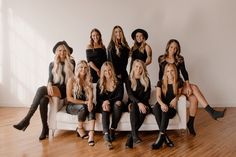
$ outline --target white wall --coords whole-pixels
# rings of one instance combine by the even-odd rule
[[[148,68],[152,84],[156,84],[159,69],[157,59],[164,51],[167,41],[171,38],[175,38],[179,40],[182,46],[182,53],[185,58],[186,64],[190,77],[190,81],[197,84],[205,95],[212,106],[232,106],[236,107],[235,85],[236,75],[235,69],[236,65],[235,59],[236,13],[236,0],[180,0],[176,1],[172,0],[150,0],[145,2],[142,0],[100,0],[98,1],[92,0],[0,0],[0,106],[29,106],[38,87],[42,85],[46,85],[48,76],[48,63],[53,60],[52,48],[57,41],[62,40],[66,40],[74,49],[74,56],[76,60],[81,59],[85,59],[85,48],[89,41],[89,34],[91,30],[96,27],[102,32],[104,42],[106,46],[110,39],[112,29],[114,25],[121,25],[123,28],[130,46],[133,42],[130,35],[133,30],[137,28],[145,28],[149,34],[148,42],[151,46],[153,50],[153,62]]]

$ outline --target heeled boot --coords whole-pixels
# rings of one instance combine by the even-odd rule
[[[40,134],[39,140],[42,140],[47,138],[49,134],[49,130],[47,122],[48,106],[49,99],[46,97],[45,97],[41,99],[40,104],[40,114],[43,128],[42,129],[41,136]]]
[[[174,147],[174,145],[172,141],[171,141],[167,135],[168,134],[164,134],[165,136],[165,141],[164,141],[167,146],[170,147]]]
[[[128,148],[133,148],[133,139],[131,134],[129,134],[125,145],[127,149]]]
[[[161,148],[165,140],[165,135],[163,133],[159,133],[158,137],[155,143],[152,144],[152,149],[157,149]]]
[[[214,110],[211,106],[207,105],[205,108],[206,111],[211,115],[213,119],[218,120],[216,119],[224,117],[224,114],[226,110],[226,108],[222,111],[218,111]]]
[[[39,140],[43,140],[47,138],[49,134],[49,130],[48,126],[43,126],[43,128],[41,134],[39,138]]]
[[[196,134],[194,127],[194,121],[195,117],[193,116],[189,116],[189,119],[187,123],[187,127],[191,135],[195,136]]]
[[[37,105],[31,105],[31,106],[27,114],[18,124],[12,126],[15,128],[19,130],[25,131],[28,126],[29,126],[30,122],[30,120],[33,115],[37,109]]]

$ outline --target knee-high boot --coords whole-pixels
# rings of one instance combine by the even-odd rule
[[[42,97],[43,99],[44,95],[47,95],[47,88],[44,86],[43,86],[39,88],[38,89],[35,96],[32,104],[27,114],[18,124],[12,126],[15,128],[19,130],[21,130],[25,131],[25,130],[28,126],[30,124],[30,120],[33,115],[37,109],[41,99]]]
[[[40,112],[42,124],[42,130],[41,134],[39,138],[39,140],[42,140],[48,137],[49,133],[48,123],[47,122],[48,106],[49,98],[45,97],[40,101]]]

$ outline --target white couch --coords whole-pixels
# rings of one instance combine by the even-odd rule
[[[77,126],[78,122],[78,120],[77,115],[72,115],[67,113],[65,109],[66,107],[64,104],[64,100],[60,100],[59,98],[55,97],[53,97],[50,102],[49,119],[48,117],[49,127],[51,131],[52,129],[52,136],[54,136],[55,131],[58,130],[75,130]],[[169,121],[168,130],[179,129],[186,129],[186,97],[182,95],[179,99],[177,107],[177,114],[174,118]],[[146,131],[157,130],[159,129],[154,116],[152,115],[154,114],[148,114],[145,119],[145,120],[143,124],[139,130],[142,131]],[[128,112],[124,112],[119,122],[117,130],[120,131],[129,131],[131,130],[130,121],[130,117]],[[96,116],[95,131],[102,131],[102,118],[101,113],[96,113]],[[155,87],[152,87],[151,96],[149,103],[151,104],[155,104],[156,102],[156,96]],[[128,97],[125,89],[124,96],[124,102],[127,102]],[[95,100],[96,100],[95,90],[96,90],[95,83],[94,85],[94,103],[96,104]],[[86,126],[87,120],[86,120],[84,125],[85,129],[89,129]]]

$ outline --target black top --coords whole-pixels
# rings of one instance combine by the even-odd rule
[[[173,88],[173,84],[168,84],[166,96],[162,93],[164,92],[161,92],[161,98],[163,102],[164,103],[168,105],[169,105],[169,104],[176,96],[175,94],[174,96]],[[179,79],[178,84],[177,83],[178,88],[182,88],[183,87],[183,83],[182,79]],[[162,89],[162,81],[158,81],[157,86],[158,87]]]
[[[128,48],[124,46],[120,45],[119,52],[120,52],[120,56],[117,55],[117,50],[116,50],[114,42],[110,42],[110,43],[107,49],[108,49],[108,61],[112,62],[112,64],[113,64],[116,75],[121,75],[121,79],[124,83],[127,78],[128,78],[128,74],[126,68],[127,68],[129,53],[129,48]]]
[[[49,65],[49,74],[48,83],[51,82],[53,86],[57,86],[59,88],[61,95],[62,98],[65,98],[66,96],[66,89],[65,74],[64,69],[65,67],[64,62],[60,63],[62,65],[62,69],[63,83],[61,84],[58,82],[54,82],[53,80],[53,76],[52,71],[54,64],[54,62],[51,62]],[[71,62],[74,67],[73,68],[73,73],[74,71],[75,63],[74,59],[71,59]]]
[[[90,62],[91,60],[100,71],[102,64],[106,61],[107,61],[106,49],[104,48],[95,48],[93,49],[87,49],[86,52],[87,61]],[[97,82],[99,78],[96,71],[90,67],[90,70],[92,78],[92,82],[95,83]]]
[[[149,102],[151,91],[151,83],[149,79],[149,84],[147,89],[148,90],[144,91],[145,90],[144,86],[141,85],[143,84],[141,84],[139,79],[137,79],[137,84],[136,91],[133,91],[132,87],[131,89],[131,82],[129,79],[127,82],[125,85],[126,85],[126,88],[129,100],[128,99],[128,104],[131,103],[132,103],[136,104],[140,102],[144,104],[149,106]]]
[[[178,64],[175,64],[177,68],[178,72],[178,78],[182,78],[180,76],[180,71],[185,81],[188,81],[189,79],[188,73],[185,67],[184,58],[183,61]],[[164,69],[167,63],[169,62],[165,61],[161,62],[163,63],[159,63],[159,80],[162,80],[164,73]],[[160,55],[159,59],[161,57]]]
[[[115,87],[114,91],[105,91],[102,93],[100,93],[101,91],[100,87],[99,89],[100,83],[100,81],[97,82],[96,89],[96,100],[98,108],[100,108],[105,100],[109,100],[110,103],[113,104],[117,101],[122,101],[124,92],[124,89],[123,84],[121,80],[118,80],[116,88]]]
[[[133,61],[137,59],[139,59],[143,61],[145,64],[147,57],[147,53],[145,49],[144,48],[144,52],[139,51],[139,49],[137,49],[133,51],[132,50],[132,54],[131,58],[132,58],[130,67],[132,68]]]

